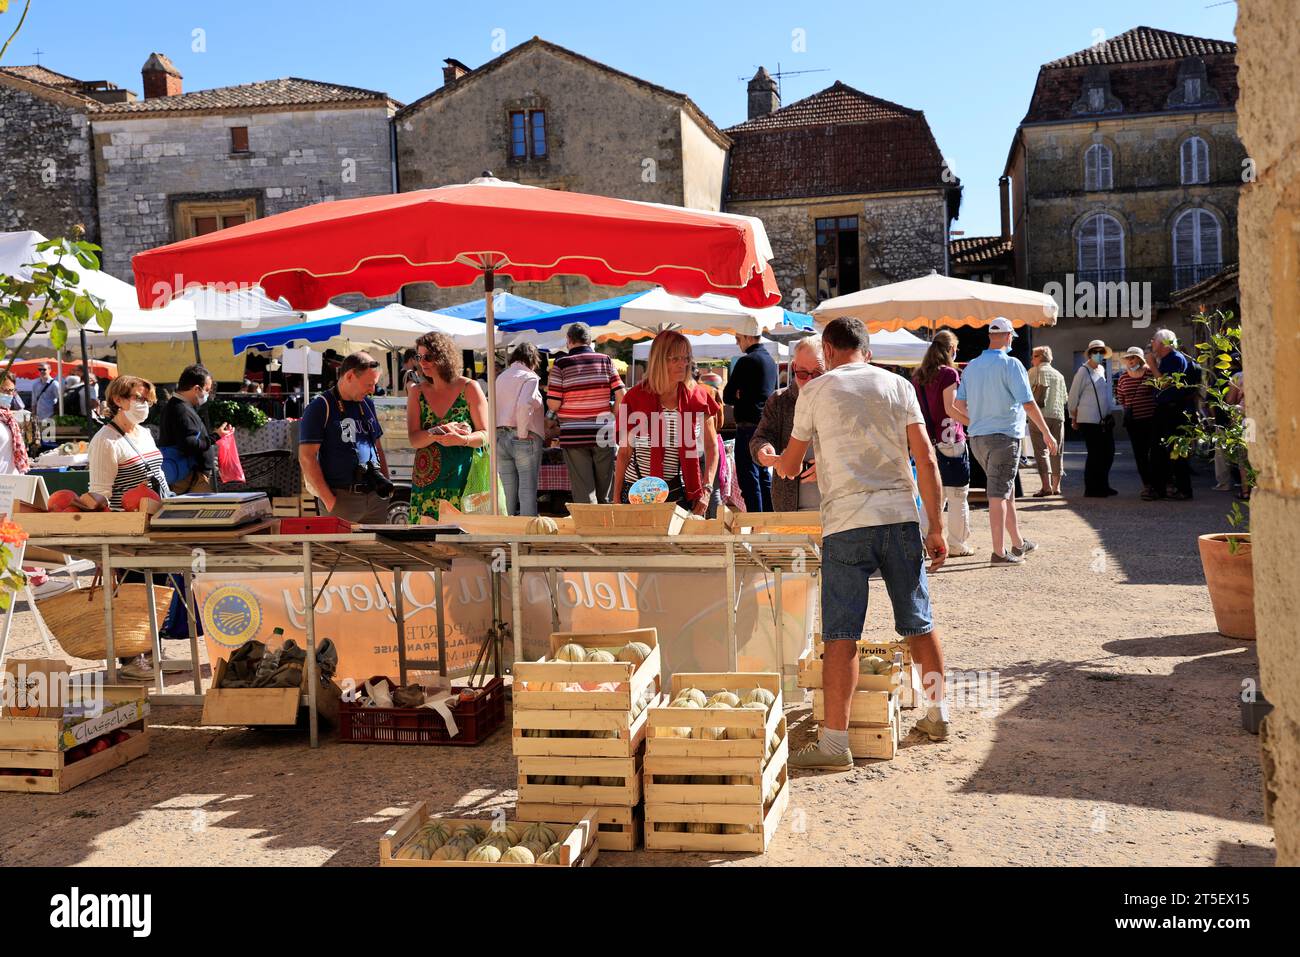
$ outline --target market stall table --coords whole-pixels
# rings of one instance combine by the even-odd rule
[[[165,694],[157,608],[151,598],[148,604],[157,675],[152,703],[187,705],[203,703],[192,584],[194,573],[250,573],[300,570],[303,576],[305,594],[316,595],[314,580],[316,573],[386,571],[392,575],[399,667],[404,682],[407,667],[433,668],[434,662],[406,660],[403,576],[410,569],[434,570],[435,578],[439,672],[446,674],[445,635],[442,601],[442,575],[457,551],[409,528],[397,527],[390,532],[367,530],[345,534],[289,535],[267,533],[268,523],[243,532],[185,531],[157,531],[141,536],[112,536],[89,540],[87,536],[33,536],[27,544],[99,563],[106,583],[117,570],[139,571],[150,581],[154,572],[183,574],[186,594],[194,694]],[[307,603],[305,622],[307,697],[311,747],[318,747],[315,603]],[[113,645],[113,588],[103,588],[107,641],[108,683],[117,681],[117,663]]]
[[[594,536],[582,535],[528,535],[509,538],[491,535],[438,536],[438,542],[446,544],[459,554],[486,562],[495,582],[499,579],[505,558],[510,576],[514,633],[514,661],[522,660],[522,576],[527,570],[544,572],[555,596],[554,573],[565,570],[600,571],[638,570],[675,572],[704,571],[723,572],[727,592],[726,637],[729,665],[735,671],[738,654],[736,624],[738,601],[736,571],[750,569],[773,574],[778,666],[782,675],[786,675],[781,601],[783,573],[794,571],[813,575],[815,585],[820,576],[821,548],[818,539],[806,534],[717,534],[713,535]]]

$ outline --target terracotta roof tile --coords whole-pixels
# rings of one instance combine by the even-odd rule
[[[1137,63],[1159,60],[1181,59],[1190,56],[1235,55],[1237,48],[1234,42],[1186,35],[1142,26],[1138,26],[1104,42],[1045,64],[1044,68],[1049,68]]]
[[[38,65],[18,65],[12,66],[0,67],[0,71],[34,82],[41,83],[48,86],[77,88],[81,82],[74,78],[48,69]]]
[[[1012,252],[1012,239],[996,236],[983,236],[981,237],[961,237],[950,240],[950,260],[955,265],[988,262],[1010,256]]]
[[[943,159],[923,113],[871,96],[839,82],[827,89],[767,115],[753,119],[725,130],[733,140],[728,177],[728,202],[795,198],[877,192],[958,185],[942,181]]]
[[[291,77],[185,93],[179,95],[104,105],[99,112],[110,114],[132,114],[185,111],[221,111],[252,108],[304,106],[389,99],[385,93],[353,87]]]

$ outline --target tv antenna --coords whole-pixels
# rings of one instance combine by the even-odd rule
[[[778,61],[776,71],[770,71],[769,75],[773,77],[777,83],[777,90],[778,96],[784,101],[781,85],[782,77],[800,75],[811,73],[825,72],[829,72],[829,68],[824,68],[790,71],[782,71],[780,62]],[[743,76],[738,78],[741,81],[746,82],[753,78],[750,76]],[[763,67],[761,65],[756,65],[756,70]]]
[[[33,52],[36,57],[36,65],[39,66],[40,64],[40,57],[43,53],[48,51],[43,51],[38,48]]]

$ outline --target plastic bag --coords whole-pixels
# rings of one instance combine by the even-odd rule
[[[220,438],[216,444],[220,478],[223,483],[241,483],[245,481],[245,476],[239,456],[234,433],[232,432]]]
[[[489,470],[488,454],[486,448],[477,448],[474,452],[463,495],[461,512],[484,514],[491,512],[491,496],[493,488],[497,497],[497,515],[508,515],[508,510],[503,486],[498,477]]]

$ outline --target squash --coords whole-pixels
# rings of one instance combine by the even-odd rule
[[[523,846],[513,846],[500,855],[500,862],[505,863],[515,863],[532,864],[536,862],[536,857],[532,851],[528,848]]]
[[[555,535],[559,533],[559,526],[553,518],[546,516],[538,516],[530,519],[525,526],[525,535]]]
[[[502,856],[502,851],[495,846],[489,843],[481,843],[466,854],[465,860],[469,862],[481,862],[494,863],[499,862]]]
[[[585,659],[586,662],[597,663],[616,663],[616,659],[613,653],[605,649],[597,648],[587,652]]]
[[[582,662],[587,660],[587,651],[585,647],[576,643],[570,643],[560,647],[555,653],[554,660],[557,662]]]
[[[617,652],[617,660],[639,665],[649,656],[652,650],[648,644],[640,642],[630,642]]]

